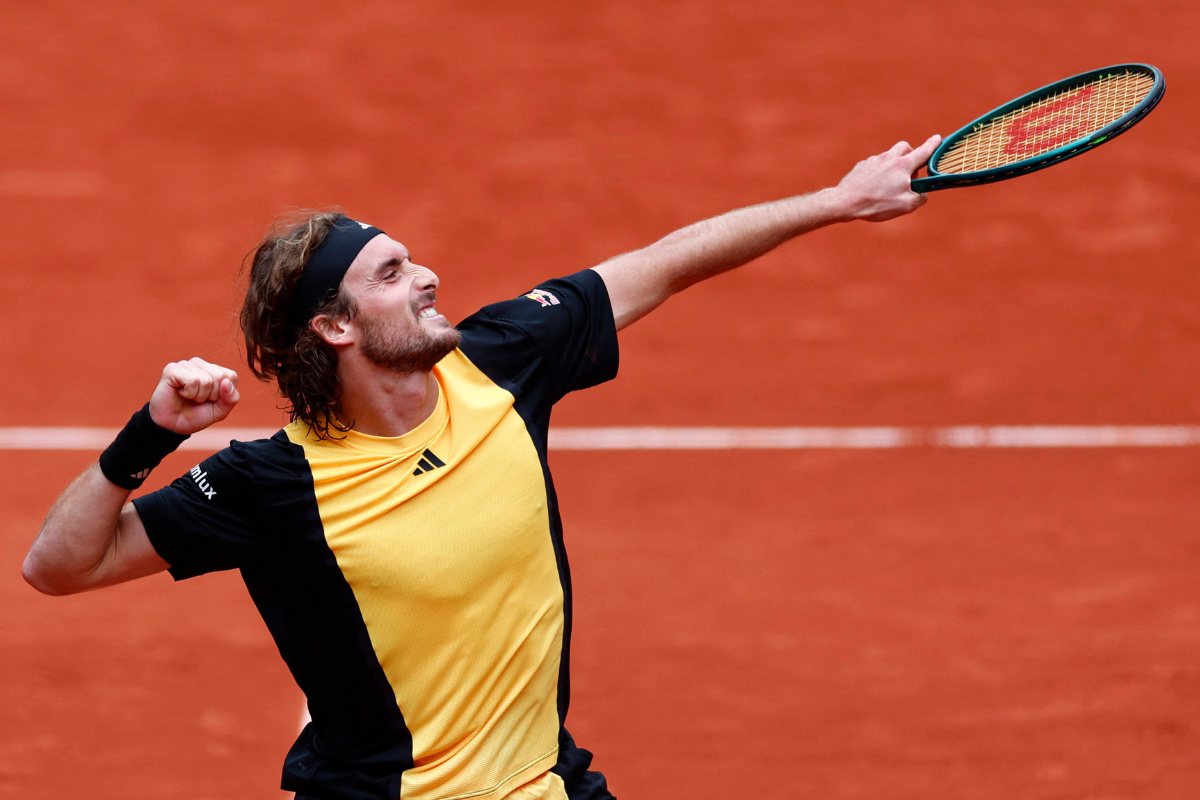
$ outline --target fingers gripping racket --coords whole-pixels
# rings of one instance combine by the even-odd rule
[[[1123,64],[1077,75],[1038,89],[989,112],[945,139],[930,157],[927,168],[929,176],[912,180],[912,191],[922,193],[943,189],[1001,181],[1045,168],[1078,155],[1116,137],[1142,120],[1160,102],[1166,87],[1161,71],[1145,64]]]

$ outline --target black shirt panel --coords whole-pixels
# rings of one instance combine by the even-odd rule
[[[547,281],[523,296],[486,306],[457,326],[463,335],[461,349],[473,363],[491,379],[511,392],[523,405],[536,408],[538,417],[548,414],[550,407],[569,392],[597,385],[616,377],[619,361],[617,333],[607,289],[600,275],[589,269],[564,278]]]
[[[295,461],[288,449],[295,447],[281,431],[271,439],[248,442],[231,442],[229,447],[205,459],[170,485],[133,501],[155,551],[169,564],[172,577],[179,580],[215,571],[237,568],[260,561],[296,532],[278,525],[274,512],[303,490],[307,468],[282,467]],[[311,494],[311,475],[307,478]]]
[[[556,766],[550,770],[562,778],[569,800],[615,800],[614,796],[609,792],[605,777],[602,773],[589,770],[593,760],[593,753],[578,746],[564,727],[560,732],[559,741],[559,756]]]

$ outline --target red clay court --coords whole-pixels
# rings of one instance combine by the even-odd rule
[[[1019,93],[1083,70],[1133,60],[1158,65],[1169,82],[1164,104],[1126,137],[1061,166],[1007,184],[937,193],[916,215],[875,227],[861,223],[817,232],[746,268],[691,290],[624,334],[619,380],[567,400],[555,419],[562,426],[1200,425],[1200,111],[1200,8],[1176,2],[952,3],[470,3],[134,3],[51,2],[10,7],[0,33],[0,225],[4,230],[5,426],[119,426],[145,400],[165,362],[194,355],[241,368],[234,336],[237,266],[272,217],[286,207],[334,204],[389,231],[443,278],[439,307],[453,319],[727,209],[827,186],[868,154],[954,128]],[[615,451],[553,455],[576,587],[571,730],[621,798],[959,798],[963,800],[1196,798],[1200,788],[1200,447],[1165,448]],[[96,452],[1,450],[0,603],[0,797],[272,799],[303,704],[236,574],[173,583],[165,575],[83,597],[43,598],[20,581],[20,563],[47,507]],[[232,426],[269,427],[282,422],[271,391],[245,381]],[[191,467],[198,453],[172,455],[146,486],[154,489]]]

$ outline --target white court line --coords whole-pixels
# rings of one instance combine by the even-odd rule
[[[853,427],[558,427],[550,429],[549,446],[551,450],[715,450],[738,449],[886,449],[916,447],[980,448],[1200,447],[1200,425],[1158,426],[1055,426]],[[0,450],[57,450],[100,451],[112,441],[118,429],[75,427],[0,427]],[[248,440],[271,437],[275,429],[218,427],[198,433],[183,443],[180,449],[213,452],[226,446],[231,439]]]
[[[949,447],[1162,447],[1200,445],[1200,426],[1001,426],[987,427],[964,426],[935,429],[933,445]]]
[[[892,448],[911,446],[919,443],[923,439],[918,429],[891,427],[810,427],[746,428],[714,427],[601,427],[597,428],[551,428],[548,442],[550,449],[569,450],[782,449],[833,448],[837,449]]]

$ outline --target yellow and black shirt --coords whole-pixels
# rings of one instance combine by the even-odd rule
[[[293,423],[268,440],[232,443],[169,486],[134,501],[150,539],[176,579],[237,567],[295,679],[307,697],[312,719],[286,758],[282,788],[322,798],[442,800],[496,800],[540,777],[536,796],[591,800],[611,799],[601,774],[589,771],[591,754],[575,745],[563,726],[569,701],[570,581],[557,502],[545,456],[551,407],[568,392],[612,379],[618,363],[616,331],[606,289],[599,275],[590,270],[543,284],[525,296],[486,307],[460,324],[462,344],[433,369],[440,388],[436,411],[416,429],[397,439],[348,432],[344,438],[320,440],[302,423]]]

